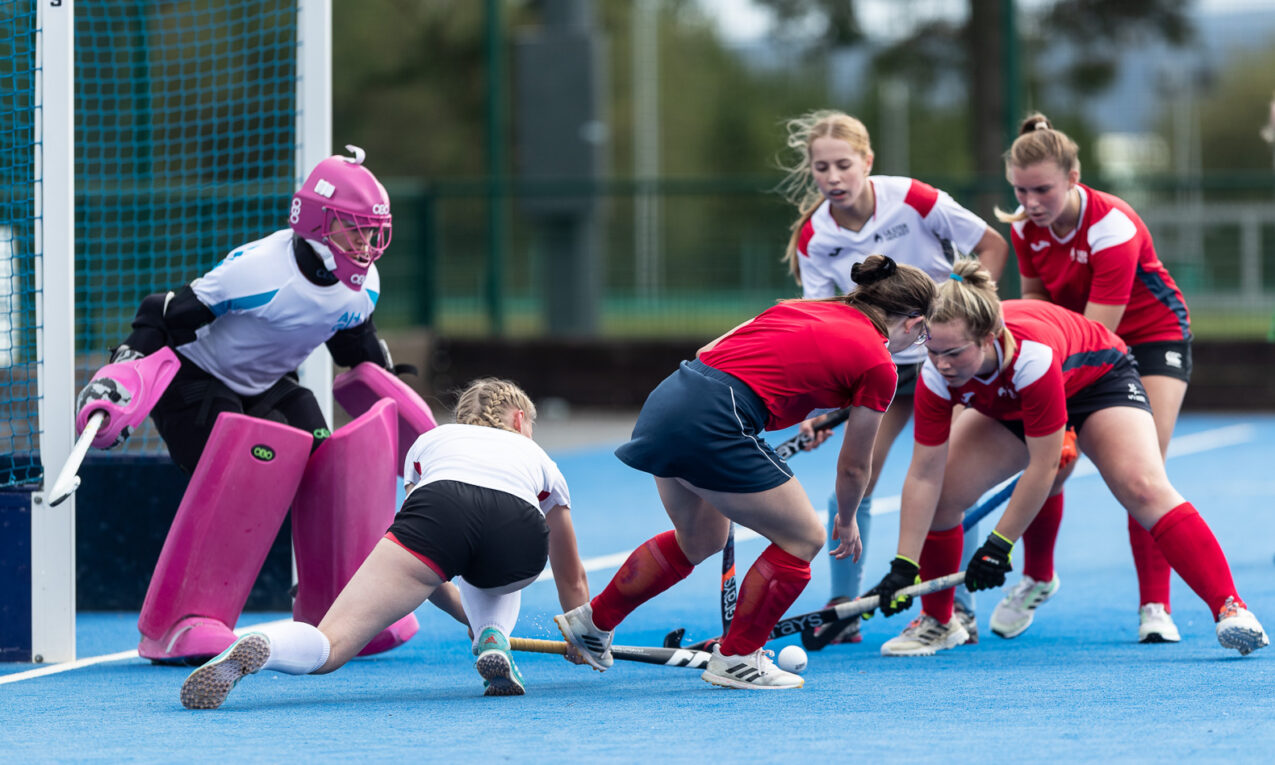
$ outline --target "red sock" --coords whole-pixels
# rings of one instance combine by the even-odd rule
[[[1239,606],[1246,607],[1237,594],[1226,558],[1210,528],[1191,503],[1185,502],[1170,511],[1155,524],[1150,532],[1169,563],[1195,593],[1205,601],[1215,618],[1229,597],[1234,597]]]
[[[929,531],[920,558],[920,575],[923,581],[952,574],[961,570],[964,529],[959,525],[950,529],[939,531]],[[955,596],[955,589],[949,588],[921,598],[923,612],[944,624],[952,620]]]
[[[1139,585],[1140,605],[1151,603],[1163,603],[1166,611],[1170,611],[1170,577],[1171,569],[1163,553],[1150,533],[1132,517],[1128,516],[1129,538]]]
[[[594,624],[601,630],[613,630],[626,616],[643,603],[687,577],[694,568],[677,542],[675,531],[668,531],[649,540],[632,552],[604,590],[591,601]]]
[[[765,645],[773,628],[803,590],[810,579],[810,562],[790,554],[771,543],[743,577],[731,626],[719,647],[723,654],[739,656],[750,654]]]
[[[1037,515],[1022,536],[1023,550],[1024,574],[1039,582],[1050,582],[1054,575],[1054,555],[1055,545],[1063,515],[1064,494],[1062,492],[1046,499]]]

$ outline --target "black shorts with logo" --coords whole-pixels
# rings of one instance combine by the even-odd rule
[[[1192,343],[1190,338],[1183,340],[1150,342],[1130,346],[1130,351],[1137,363],[1139,376],[1167,376],[1189,383],[1193,365],[1191,347]]]
[[[1067,425],[1079,432],[1090,415],[1102,409],[1120,406],[1136,408],[1151,412],[1150,404],[1133,359],[1127,355],[1114,365],[1110,370],[1097,380],[1079,391],[1066,401],[1068,417]],[[1025,440],[1025,428],[1022,420],[1000,420],[1002,424],[1021,440]]]
[[[506,492],[456,481],[437,481],[418,486],[408,496],[389,529],[399,544],[422,559],[446,581],[458,575],[476,587],[485,589],[499,587],[537,576],[543,571],[548,559],[548,527],[541,511],[523,499]]]

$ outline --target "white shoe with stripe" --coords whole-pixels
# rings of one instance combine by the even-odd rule
[[[771,658],[773,652],[761,648],[745,656],[723,655],[718,644],[713,646],[712,655],[701,677],[707,682],[721,687],[745,689],[798,689],[803,687],[804,681],[801,676],[785,671],[776,666]]]
[[[939,623],[933,616],[923,613],[911,622],[900,635],[883,644],[881,650],[882,656],[927,656],[965,644],[970,636],[955,614],[947,624]]]
[[[587,603],[563,614],[557,615],[554,619],[566,641],[575,646],[591,667],[601,672],[612,666],[613,657],[610,649],[614,632],[600,630],[593,622],[591,605]]]

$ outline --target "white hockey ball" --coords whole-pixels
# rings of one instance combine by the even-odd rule
[[[790,645],[783,648],[779,653],[777,659],[777,663],[780,668],[788,672],[799,674],[803,673],[807,666],[807,662],[808,658],[806,652],[800,647],[796,645]]]

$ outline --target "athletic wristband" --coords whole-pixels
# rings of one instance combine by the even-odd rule
[[[987,543],[1004,552],[1008,557],[1015,543],[994,529],[987,539]]]

